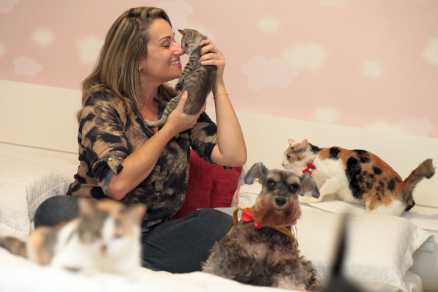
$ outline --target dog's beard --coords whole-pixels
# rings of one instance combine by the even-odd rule
[[[256,222],[263,226],[286,226],[295,225],[301,214],[301,211],[299,205],[298,200],[294,199],[289,201],[285,206],[280,209],[274,205],[270,196],[262,196],[258,197],[254,206],[253,207],[253,216]]]

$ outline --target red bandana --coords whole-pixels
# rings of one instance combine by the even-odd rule
[[[244,208],[243,210],[242,208],[241,221],[244,222],[253,222],[256,229],[261,229],[262,227],[262,225],[260,223],[256,222],[252,214],[252,209],[250,208]]]
[[[303,169],[303,174],[307,173],[307,174],[311,176],[314,169],[315,171],[316,167],[311,161],[310,164],[309,162],[304,170]]]

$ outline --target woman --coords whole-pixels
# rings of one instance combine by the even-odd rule
[[[182,110],[188,94],[184,92],[177,107],[169,116],[163,127],[158,129],[148,127],[144,120],[158,120],[167,101],[175,95],[174,91],[164,83],[179,77],[182,72],[180,57],[183,53],[180,45],[175,42],[174,33],[168,16],[162,9],[150,7],[130,8],[114,22],[107,35],[96,68],[83,82],[83,106],[79,113],[79,155],[80,165],[68,192],[69,197],[58,197],[45,201],[36,212],[35,225],[52,225],[71,218],[77,214],[76,196],[89,197],[97,199],[110,198],[129,204],[144,203],[148,209],[142,228],[143,265],[156,270],[164,270],[172,272],[187,272],[199,270],[201,262],[205,260],[212,245],[226,233],[231,223],[230,216],[211,209],[200,210],[183,219],[169,220],[183,204],[188,178],[188,155],[190,147],[206,160],[225,166],[240,166],[246,162],[246,149],[240,126],[227,93],[223,77],[225,64],[224,57],[210,40],[203,44],[201,61],[202,65],[217,65],[217,75],[213,91],[217,125],[213,123],[203,111],[195,115],[187,115]]]

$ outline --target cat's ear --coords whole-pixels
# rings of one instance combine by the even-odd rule
[[[315,181],[312,176],[308,175],[310,174],[304,173],[300,178],[302,189],[301,195],[303,196],[307,193],[310,193],[312,197],[317,198],[321,197],[320,196],[319,190]]]
[[[299,152],[307,150],[309,146],[309,143],[307,139],[305,139],[302,141],[294,144],[293,149],[295,152]]]
[[[79,212],[81,216],[82,215],[89,216],[95,214],[97,208],[96,204],[97,204],[95,200],[94,199],[84,198],[80,198],[78,201]]]
[[[136,204],[129,207],[128,208],[128,215],[133,222],[140,224],[142,223],[146,212],[146,208],[145,205],[141,204]]]
[[[180,35],[185,35],[185,31],[181,29],[178,29],[178,32],[182,34]]]
[[[265,179],[268,172],[268,170],[261,161],[257,163],[255,163],[247,172],[244,177],[244,180],[245,184],[251,184],[257,179],[261,179],[262,181]]]

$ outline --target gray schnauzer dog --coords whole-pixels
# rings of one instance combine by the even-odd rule
[[[310,192],[313,196],[318,197],[319,193],[316,185],[312,178],[306,174],[300,176],[290,171],[273,169],[269,170],[260,162],[253,165],[244,177],[245,184],[251,184],[257,179],[262,186],[262,190],[258,196],[253,207],[242,210],[241,220],[237,223],[237,213],[235,212],[235,223],[226,236],[214,245],[207,260],[203,265],[203,271],[244,283],[261,286],[279,287],[289,289],[299,289],[316,290],[319,286],[315,270],[310,262],[300,255],[297,241],[290,231],[291,226],[295,225],[301,214],[298,196]]]

